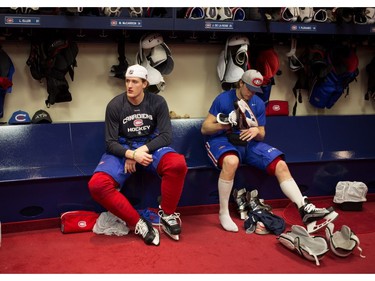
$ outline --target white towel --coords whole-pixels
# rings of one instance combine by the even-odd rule
[[[109,212],[102,212],[98,218],[93,228],[93,232],[97,234],[111,235],[122,236],[127,235],[129,232],[129,228],[127,227],[125,222],[116,216]]]

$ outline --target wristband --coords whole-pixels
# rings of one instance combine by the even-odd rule
[[[132,156],[133,160],[135,160],[135,157],[136,151],[135,149]]]

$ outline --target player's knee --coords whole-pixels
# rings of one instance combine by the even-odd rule
[[[93,175],[88,183],[88,187],[91,195],[95,199],[99,197],[105,192],[108,187],[115,188],[116,184],[112,177],[107,174],[103,172],[98,172]]]
[[[273,160],[267,167],[266,170],[269,175],[274,175],[282,173],[288,171],[288,167],[285,161],[279,156]]]
[[[277,164],[276,166],[276,170],[275,173],[279,174],[288,173],[289,171],[288,165],[287,164],[284,160],[280,160]]]
[[[167,172],[180,175],[186,175],[188,169],[187,166],[184,156],[180,154],[176,153],[167,153],[162,157],[160,161],[157,169],[159,174],[163,174]]]
[[[223,155],[220,159],[222,161],[219,161],[220,165],[221,168],[225,169],[236,170],[238,167],[240,163],[239,158],[236,153],[231,152]]]
[[[182,155],[177,153],[172,153],[170,162],[172,163],[172,170],[176,173],[180,175],[184,175],[186,174],[188,169],[187,166],[185,159],[186,158]]]

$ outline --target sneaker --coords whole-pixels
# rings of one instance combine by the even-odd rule
[[[164,231],[172,238],[176,240],[179,240],[179,235],[181,232],[181,222],[180,215],[179,213],[175,213],[168,215],[167,216],[161,208],[158,213],[160,218],[160,223]]]
[[[159,233],[157,229],[153,228],[152,224],[148,221],[142,217],[141,216],[135,227],[135,234],[140,235],[143,237],[145,243],[148,245],[154,244],[154,245],[158,246],[160,243],[159,237]]]

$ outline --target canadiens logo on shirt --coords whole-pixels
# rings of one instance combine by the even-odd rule
[[[133,122],[133,127],[129,128],[128,127],[128,132],[138,132],[136,133],[141,134],[142,131],[145,131],[150,130],[150,125],[146,125],[144,124],[144,120],[140,119],[135,119]]]
[[[123,120],[123,124],[129,123],[130,121],[132,125],[125,130],[130,133],[136,133],[139,135],[150,130],[152,126],[148,125],[146,125],[150,122],[147,120],[153,120],[153,116],[145,113],[137,113],[126,117]]]
[[[136,119],[135,121],[134,119],[133,125],[136,127],[142,126],[143,124],[143,120],[141,119]]]

